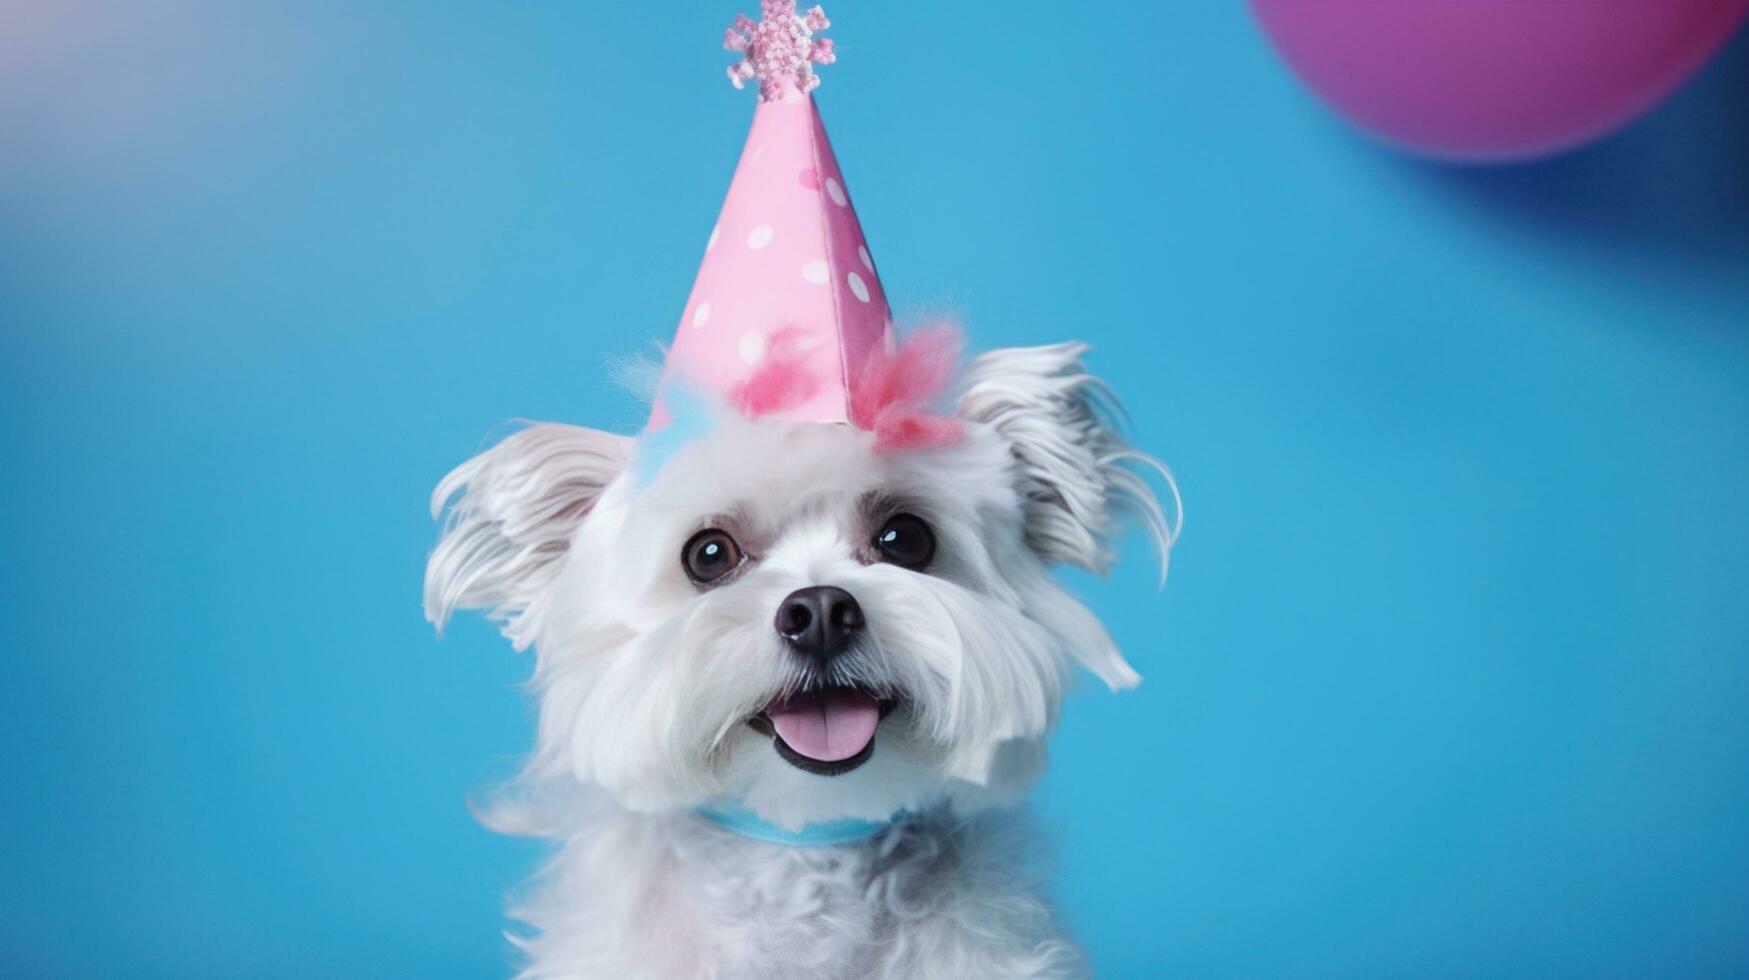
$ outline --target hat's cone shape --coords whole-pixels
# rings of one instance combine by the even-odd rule
[[[851,384],[872,353],[893,344],[890,309],[842,174],[810,92],[818,82],[811,65],[833,61],[831,42],[812,35],[829,25],[819,7],[797,16],[793,0],[765,0],[759,23],[742,16],[727,33],[726,45],[747,57],[728,71],[736,85],[757,78],[760,97],[749,135],[669,352],[649,428],[658,430],[669,423],[665,394],[676,387],[752,415],[799,421],[853,423]]]

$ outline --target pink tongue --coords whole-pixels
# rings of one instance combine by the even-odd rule
[[[841,761],[860,753],[873,738],[880,719],[878,702],[866,692],[849,689],[833,689],[800,695],[766,710],[778,736],[795,752],[821,762]]]

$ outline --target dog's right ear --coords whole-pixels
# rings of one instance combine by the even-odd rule
[[[428,560],[424,586],[424,614],[441,632],[455,609],[486,609],[519,651],[533,639],[523,620],[525,612],[557,571],[575,532],[608,484],[623,471],[632,454],[634,439],[584,428],[559,424],[538,424],[521,431],[456,468],[441,480],[431,499],[434,518],[448,511],[440,541]]]

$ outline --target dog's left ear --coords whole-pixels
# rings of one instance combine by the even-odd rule
[[[1161,561],[1162,581],[1181,515],[1176,488],[1169,471],[1158,460],[1131,447],[1117,423],[1123,412],[1109,389],[1081,363],[1088,345],[1076,342],[1046,346],[992,350],[974,359],[965,372],[957,411],[964,420],[989,426],[1007,443],[1014,459],[1014,478],[1025,507],[1025,532],[1028,545],[1048,563],[1064,562],[1103,574],[1116,559],[1113,544],[1126,518],[1133,518],[1148,532]],[[1168,488],[1175,515],[1169,522],[1142,470],[1158,473]]]
[[[557,424],[538,424],[517,433],[451,471],[438,485],[431,500],[434,518],[449,507],[442,536],[427,565],[424,592],[425,615],[441,631],[455,609],[487,608],[519,651],[533,639],[524,614],[555,575],[576,531],[607,485],[626,468],[635,440],[586,428]]]
[[[1085,343],[1066,343],[1048,346],[992,350],[973,359],[963,376],[957,414],[968,423],[989,427],[1005,442],[1012,456],[1011,477],[1022,503],[1025,543],[1048,564],[1065,563],[1103,574],[1116,559],[1114,544],[1128,519],[1145,529],[1159,557],[1163,584],[1182,513],[1176,486],[1164,464],[1129,445],[1120,428],[1121,408],[1108,388],[1084,367]],[[1078,659],[1114,687],[1130,686],[1137,678],[1089,615],[1074,631],[1093,634],[1075,650]],[[1169,520],[1144,472],[1156,473],[1168,491],[1173,517]]]

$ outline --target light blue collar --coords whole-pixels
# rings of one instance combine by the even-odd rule
[[[768,843],[796,847],[815,847],[847,844],[867,839],[892,826],[898,815],[882,820],[868,820],[852,818],[805,825],[798,830],[786,829],[761,817],[737,802],[718,807],[701,806],[696,811],[700,816],[737,835]]]

